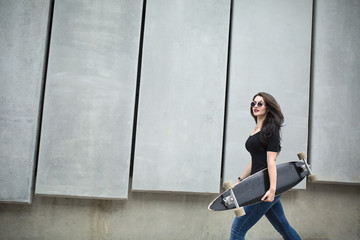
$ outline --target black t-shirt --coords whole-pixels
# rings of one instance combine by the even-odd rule
[[[266,168],[267,168],[267,151],[278,152],[279,152],[280,148],[280,139],[279,134],[274,134],[268,139],[268,143],[266,147],[263,146],[260,140],[260,136],[261,134],[262,133],[258,132],[248,138],[245,144],[246,149],[248,150],[251,155],[252,159],[252,163],[251,174],[253,174]]]

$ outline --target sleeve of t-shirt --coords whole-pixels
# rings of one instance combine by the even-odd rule
[[[280,140],[279,133],[275,134],[274,134],[269,138],[268,142],[268,145],[266,150],[269,151],[275,152],[279,152],[280,148]]]

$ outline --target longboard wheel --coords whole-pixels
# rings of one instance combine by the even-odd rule
[[[227,190],[233,188],[234,186],[233,182],[231,180],[229,181],[223,183],[225,184],[223,184],[225,189]]]
[[[314,174],[312,174],[308,176],[310,182],[316,182],[317,180],[317,176]]]
[[[302,152],[300,153],[297,154],[297,155],[300,161],[301,160],[308,158],[307,157],[306,153]]]
[[[240,217],[246,215],[246,213],[243,207],[239,207],[241,208],[236,208],[238,209],[234,210],[236,217]]]

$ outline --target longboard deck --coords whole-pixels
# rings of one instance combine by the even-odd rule
[[[227,205],[224,202],[224,198],[229,197],[230,195],[230,190],[233,191],[239,206],[245,206],[261,202],[261,199],[268,189],[269,189],[270,185],[269,180],[268,171],[269,170],[265,169],[258,172],[245,179],[236,185],[232,189],[227,190],[221,194],[212,202],[210,204],[208,208],[211,211],[222,211],[236,208],[234,203]],[[288,162],[277,165],[277,185],[276,196],[294,187],[306,177],[310,173],[304,166],[304,162],[300,161],[294,161],[292,162]]]

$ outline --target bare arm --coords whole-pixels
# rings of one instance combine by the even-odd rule
[[[269,176],[270,183],[270,187],[268,191],[265,194],[262,199],[262,201],[268,202],[272,202],[273,201],[275,197],[276,187],[277,175],[276,164],[277,152],[272,152],[268,151],[267,154],[267,164]]]
[[[244,179],[248,177],[249,175],[250,177],[251,172],[252,162],[250,161],[242,175],[239,177],[242,179]],[[241,181],[239,180],[238,179],[236,183],[238,183]]]

